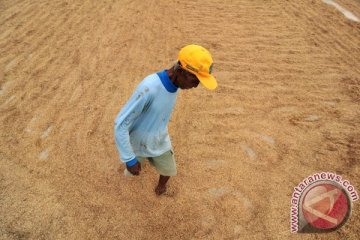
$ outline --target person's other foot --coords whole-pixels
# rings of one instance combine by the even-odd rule
[[[166,192],[166,185],[159,185],[155,188],[155,192],[157,195],[161,195]]]

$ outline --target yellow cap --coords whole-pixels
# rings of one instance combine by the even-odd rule
[[[217,82],[215,78],[210,74],[212,73],[213,61],[212,57],[208,50],[201,46],[197,45],[187,45],[180,50],[178,57],[178,61],[180,61],[181,67],[185,70],[190,72],[196,75],[200,82],[208,89],[212,90],[217,87]]]

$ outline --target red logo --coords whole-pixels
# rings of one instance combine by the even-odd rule
[[[330,183],[325,183],[321,184],[318,184],[309,189],[309,190],[304,197],[302,203],[302,209],[304,217],[309,224],[313,227],[317,229],[328,230],[337,228],[341,226],[345,223],[347,219],[350,214],[351,208],[351,203],[347,195],[342,188]]]

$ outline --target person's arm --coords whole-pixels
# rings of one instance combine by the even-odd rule
[[[115,121],[115,140],[117,148],[120,154],[121,161],[127,164],[127,168],[137,166],[138,162],[131,146],[129,133],[131,129],[133,124],[142,112],[146,104],[149,102],[150,98],[149,92],[144,90],[145,87],[139,86],[130,98],[121,111]]]

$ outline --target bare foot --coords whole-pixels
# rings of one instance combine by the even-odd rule
[[[155,192],[157,195],[161,195],[166,192],[166,185],[159,185],[155,188]]]

